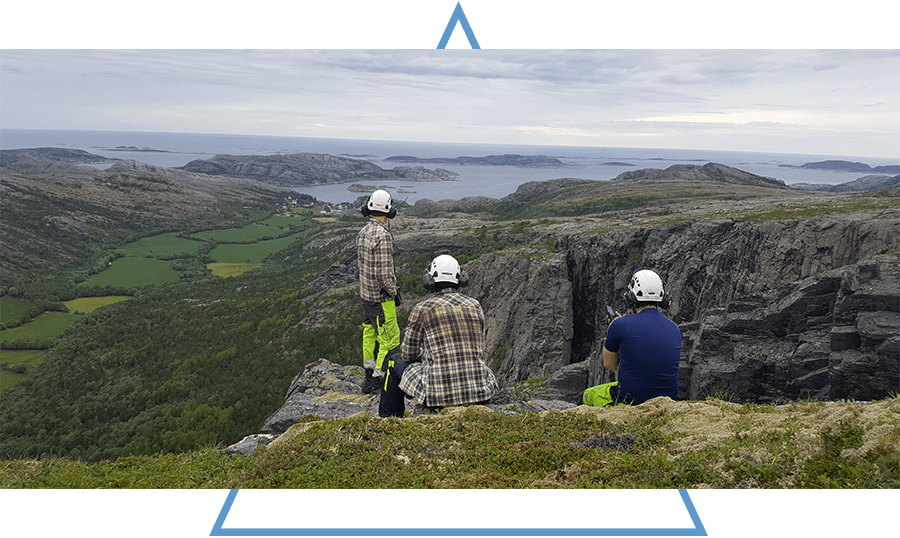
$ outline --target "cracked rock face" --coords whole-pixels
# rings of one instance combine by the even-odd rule
[[[884,398],[900,390],[900,267],[896,256],[876,256],[868,260],[808,278],[762,297],[748,310],[729,311],[728,307],[709,311],[700,321],[683,331],[688,346],[682,351],[681,398],[700,399],[717,391],[727,391],[744,401],[775,402],[810,398],[828,400],[872,400]]]

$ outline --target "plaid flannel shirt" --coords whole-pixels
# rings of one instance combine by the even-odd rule
[[[371,218],[367,225],[361,229],[356,239],[359,273],[359,291],[361,299],[366,302],[379,303],[388,297],[395,297],[397,293],[397,281],[394,269],[393,256],[393,241],[392,236],[384,224]]]
[[[482,308],[478,301],[451,289],[445,289],[440,293],[415,305],[411,312],[401,348],[402,357],[408,364],[400,382],[400,388],[419,403],[431,406],[460,405],[488,400],[499,387],[493,373],[483,361],[484,349],[484,317]]]

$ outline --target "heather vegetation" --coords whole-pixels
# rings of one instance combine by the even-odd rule
[[[896,397],[871,404],[802,402],[781,406],[740,405],[716,399],[699,402],[652,401],[639,407],[587,408],[512,417],[479,406],[449,409],[437,415],[382,419],[362,415],[344,419],[301,422],[272,444],[249,457],[231,456],[209,444],[187,452],[125,457],[91,464],[63,459],[19,460],[0,463],[0,487],[94,488],[536,488],[900,488],[900,401]]]

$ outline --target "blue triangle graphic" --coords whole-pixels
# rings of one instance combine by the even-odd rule
[[[456,26],[457,22],[461,25],[467,37],[472,49],[481,49],[477,41],[470,25],[459,2],[457,4],[450,20],[436,49],[445,49]]]

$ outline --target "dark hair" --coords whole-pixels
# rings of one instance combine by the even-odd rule
[[[451,282],[435,282],[433,290],[435,292],[439,292],[448,288],[457,289],[461,286],[459,284]]]

